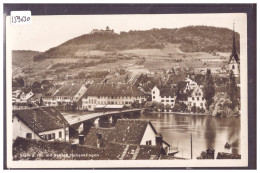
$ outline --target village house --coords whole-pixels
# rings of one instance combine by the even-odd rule
[[[56,108],[52,107],[39,107],[35,108],[19,109],[13,111],[12,115],[13,139],[14,140],[18,137],[34,139],[49,140],[61,140],[68,141],[69,139],[69,124],[63,116]]]
[[[108,105],[119,105],[127,107],[131,107],[131,104],[135,101],[141,104],[145,102],[146,100],[146,95],[142,92],[136,87],[135,86],[124,83],[120,83],[116,84],[94,84],[90,85],[82,99],[82,109],[86,109],[90,111],[94,111],[96,107],[100,107],[104,106],[109,107]]]
[[[31,91],[27,93],[25,92],[23,92],[19,95],[19,99],[16,100],[16,102],[21,103],[28,103],[28,101],[32,96],[33,98],[34,93]]]
[[[58,90],[54,87],[55,88],[51,88],[42,95],[43,105],[48,106],[58,106],[57,102],[54,96]]]
[[[43,94],[41,93],[36,93],[27,101],[35,105],[39,105],[41,101],[42,97]]]
[[[162,86],[156,86],[152,89],[151,93],[152,91],[152,101],[160,102],[164,104],[165,105],[169,104],[172,107],[174,107],[176,101],[177,95],[177,89],[176,87]]]
[[[87,86],[86,85],[82,85],[77,83],[70,83],[63,86],[61,86],[55,94],[54,97],[58,105],[62,105],[69,104],[77,103],[82,97],[87,90]],[[80,108],[82,106],[80,105],[76,105]]]
[[[201,86],[197,86],[197,87],[193,89],[191,94],[192,95],[188,96],[188,109],[190,110],[193,106],[203,108],[205,111],[206,107],[205,104],[206,100],[204,99],[203,92],[202,88],[204,87]]]
[[[156,150],[159,148],[163,149],[165,155],[170,151],[170,146],[167,142],[163,140],[163,136],[159,133],[156,130],[150,121],[145,120],[131,119],[119,119],[116,124],[114,128],[98,128],[92,127],[89,131],[84,140],[84,144],[95,147],[100,148],[108,147],[108,148],[117,146],[118,150],[119,159],[126,159],[127,157],[124,153],[132,153],[128,157],[132,157],[128,159],[138,158],[139,153],[142,149],[149,148],[151,151]],[[152,158],[152,154],[148,157]]]
[[[79,136],[79,144],[71,144],[67,142],[59,142],[36,140],[25,138],[17,137],[13,144],[13,156],[14,160],[24,160],[28,158],[22,157],[25,153],[30,154],[41,152],[44,156],[46,156],[52,153],[60,157],[36,157],[38,156],[31,157],[32,160],[36,159],[55,160],[64,160],[65,158],[69,160],[156,160],[160,159],[163,155],[167,155],[170,145],[164,141],[162,135],[158,134],[150,121],[142,120],[119,120],[114,128],[99,128],[91,127],[87,135],[84,137]],[[73,157],[72,153],[73,154],[79,157]]]
[[[20,90],[16,90],[12,92],[12,103],[15,103],[20,101],[20,98],[19,100],[20,96],[20,94],[23,92]]]

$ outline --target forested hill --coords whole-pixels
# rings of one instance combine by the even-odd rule
[[[232,49],[232,30],[225,28],[212,27],[204,26],[190,26],[177,29],[155,29],[143,31],[136,31],[122,32],[119,34],[104,33],[100,33],[86,34],[72,39],[56,47],[52,48],[41,54],[34,57],[35,61],[48,58],[59,58],[63,57],[78,58],[78,52],[90,51],[91,50],[112,51],[116,51],[134,49],[154,49],[152,48],[160,49],[164,48],[167,43],[178,44],[180,45],[180,50],[184,52],[208,52],[210,53],[214,51],[226,52],[230,52]],[[239,51],[239,35],[240,34],[236,33],[236,42],[238,53]]]

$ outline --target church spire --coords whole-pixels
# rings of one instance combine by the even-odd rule
[[[233,23],[233,45],[232,54],[235,55],[237,54],[236,48],[236,44],[235,41],[236,43],[235,38],[235,23]]]

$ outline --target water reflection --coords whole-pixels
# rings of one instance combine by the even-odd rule
[[[229,153],[240,154],[240,118],[232,118],[205,116],[194,116],[176,115],[169,113],[147,113],[133,118],[138,119],[143,119],[150,120],[158,132],[162,133],[164,140],[180,151],[176,156],[180,157],[189,158],[191,157],[190,135],[192,132],[193,146],[193,158],[200,156],[200,153],[210,147],[215,150],[215,158],[218,152],[225,152]],[[116,122],[102,122],[102,121],[94,126],[101,127],[114,127]],[[224,146],[226,142],[230,142],[232,145],[232,149],[225,149]]]
[[[193,158],[200,156],[201,151],[205,151],[208,147],[215,149],[215,157],[217,154],[217,152],[225,152],[237,154],[240,154],[240,118],[223,118],[208,116],[187,116],[170,114],[158,113],[147,113],[149,114],[142,115],[139,119],[144,119],[151,120],[156,129],[163,134],[165,140],[167,141],[181,152],[176,156],[190,158],[191,154],[190,141],[190,133],[192,133],[193,139]],[[225,149],[224,146],[226,142],[230,142],[234,146],[230,149]]]

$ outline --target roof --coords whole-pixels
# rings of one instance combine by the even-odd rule
[[[182,81],[177,84],[178,88],[178,90],[185,90],[188,82],[184,81]]]
[[[160,90],[160,95],[163,96],[175,96],[177,92],[177,88],[169,86],[160,86],[156,87]]]
[[[27,159],[34,160],[152,160],[159,159],[162,152],[162,148],[156,146],[138,145],[129,145],[123,144],[111,143],[106,147],[99,148],[86,145],[80,145],[76,144],[74,149],[72,148],[70,143],[61,141],[46,141],[30,139],[23,138],[17,137],[13,144],[13,160],[29,160]]]
[[[146,95],[142,92],[136,87],[135,86],[123,83],[118,83],[120,84],[92,84],[88,89],[85,94],[87,96],[143,96]]]
[[[56,94],[57,90],[56,88],[51,88],[43,94],[43,97],[52,97]]]
[[[13,110],[13,116],[15,116],[17,117],[26,125],[32,130],[36,133],[38,133],[51,130],[63,128],[65,124],[67,126],[69,125],[67,121],[63,116],[58,110],[57,108],[53,107],[38,107],[36,108],[31,108],[19,110]]]
[[[180,93],[177,95],[177,99],[175,100],[182,101],[188,101],[188,97],[191,95],[188,93]]]
[[[58,91],[55,95],[56,96],[71,96],[71,97],[75,96],[82,86],[81,84],[73,83],[71,84],[67,84],[63,86],[60,87]]]
[[[116,124],[114,129],[109,136],[110,143],[111,142],[121,143],[128,144],[140,144],[148,124],[152,127],[152,128],[156,135],[157,133],[150,121],[144,120],[130,119],[132,120],[126,119],[119,119]]]
[[[85,138],[85,145],[96,146],[97,146],[97,134],[102,134],[102,141],[105,146],[107,143],[108,137],[113,130],[115,128],[99,128],[91,127],[88,133]]]
[[[109,143],[108,149],[108,158],[111,160],[155,160],[159,159],[160,156],[162,152],[162,148],[156,146],[140,145],[132,145],[113,143]]]
[[[171,75],[168,80],[167,83],[171,83],[169,84],[175,83],[176,84],[180,82],[185,81],[186,78],[185,75]]]
[[[36,100],[40,100],[43,94],[41,93],[35,93],[31,98],[32,101]]]
[[[108,156],[107,151],[103,148],[99,148],[83,145],[76,145],[76,149],[72,148],[70,143],[66,142],[58,141],[47,141],[39,140],[27,139],[19,137],[17,137],[15,141],[13,143],[13,159],[16,160],[29,160],[27,159],[34,160],[102,160],[106,159],[107,161]],[[29,157],[24,157],[26,155]]]

